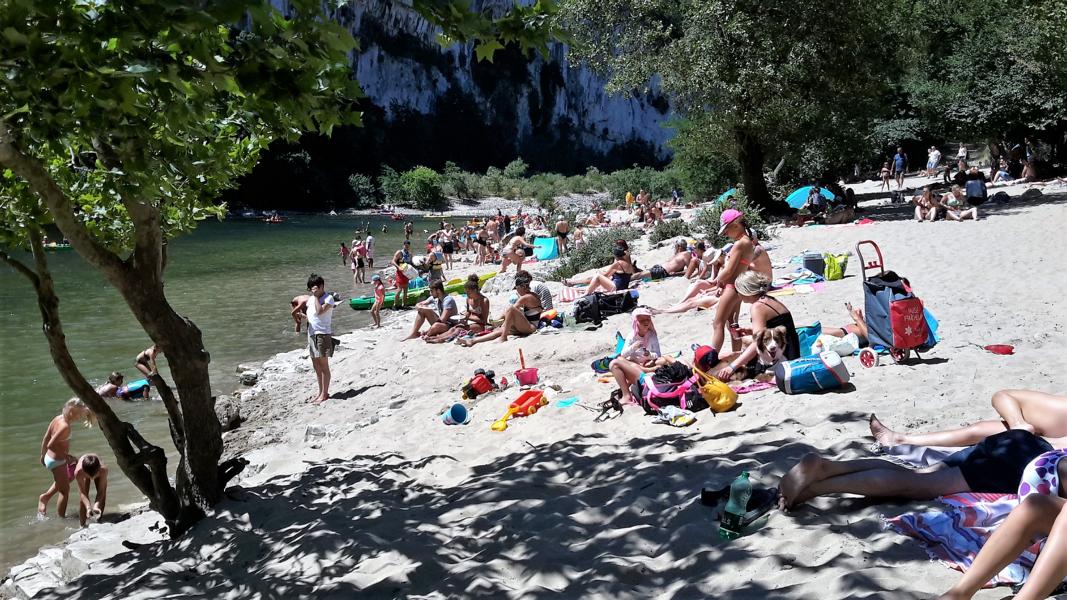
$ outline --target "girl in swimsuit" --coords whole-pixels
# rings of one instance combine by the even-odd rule
[[[74,466],[74,461],[70,454],[71,423],[84,419],[87,428],[94,422],[93,414],[79,398],[72,398],[66,402],[60,415],[56,416],[50,423],[42,441],[40,463],[53,474],[53,483],[43,495],[39,495],[38,514],[45,515],[50,498],[58,494],[57,513],[62,519],[65,515],[70,489],[70,482],[72,475],[67,465]]]
[[[754,234],[744,221],[744,216],[739,210],[727,209],[720,217],[720,235],[724,234],[734,240],[725,264],[714,280],[721,291],[713,326],[711,346],[718,349],[722,348],[727,324],[736,322],[741,300],[734,288],[734,282],[741,273],[751,270],[764,274],[770,280],[772,271],[769,257],[758,245]],[[740,351],[741,339],[731,337],[733,352]]]
[[[164,353],[155,344],[140,353],[135,360],[135,366],[146,378],[150,378],[158,372],[158,367],[156,363],[158,355]]]
[[[779,300],[766,295],[770,288],[771,280],[763,274],[752,271],[748,271],[739,276],[735,283],[735,291],[744,302],[753,304],[750,313],[753,334],[777,327],[784,327],[786,331],[786,343],[783,354],[786,360],[793,360],[800,357],[801,351],[799,339],[791,313]],[[738,354],[720,356],[724,364],[714,375],[726,382],[737,372],[746,367],[758,355],[758,349],[755,343],[750,343],[746,349]],[[745,376],[754,376],[760,372],[749,369]]]
[[[626,251],[617,245],[613,252],[616,260],[601,274],[596,274],[590,279],[585,295],[589,296],[598,291],[611,292],[627,289],[633,276],[636,271],[632,263],[626,260]]]

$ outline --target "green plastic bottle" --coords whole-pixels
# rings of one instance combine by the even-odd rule
[[[740,537],[743,526],[743,518],[747,511],[747,505],[752,492],[752,488],[748,471],[743,471],[732,483],[730,487],[730,496],[724,510],[719,529],[720,538],[733,540]]]

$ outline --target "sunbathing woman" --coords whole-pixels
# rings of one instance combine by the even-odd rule
[[[868,332],[863,312],[861,309],[854,308],[850,303],[846,302],[845,306],[854,322],[841,327],[830,327],[822,326],[820,333],[840,338],[844,337],[851,333],[855,333],[859,339],[861,348],[868,345]]]
[[[632,312],[632,331],[619,356],[610,362],[609,368],[621,392],[620,402],[624,404],[633,401],[631,386],[639,379],[642,374],[654,372],[656,367],[666,363],[669,359],[662,358],[658,338],[650,312],[642,307]]]
[[[769,281],[772,277],[772,269],[769,257],[765,251],[759,246],[754,233],[747,225],[741,212],[734,209],[727,209],[720,217],[720,235],[725,234],[735,241],[727,257],[725,264],[714,280],[717,285],[722,291],[718,302],[712,331],[711,346],[722,350],[726,326],[735,320],[741,301],[734,287],[734,282],[741,273],[750,270],[762,273]],[[735,352],[740,350],[740,339],[732,339],[732,345]]]
[[[509,335],[524,337],[537,331],[537,325],[543,310],[541,301],[538,295],[531,290],[532,277],[527,272],[520,272],[515,279],[515,290],[518,296],[514,305],[510,306],[505,310],[502,324],[493,331],[473,338],[461,338],[456,342],[464,346],[472,346],[476,344],[497,339],[501,342],[507,341]]]
[[[470,274],[464,285],[464,290],[467,297],[466,302],[466,312],[459,320],[455,326],[442,334],[424,337],[425,341],[429,343],[441,343],[450,341],[462,335],[483,333],[487,328],[489,316],[489,299],[481,293],[479,279],[477,274]]]
[[[902,434],[889,429],[872,414],[870,421],[871,433],[883,447],[903,444],[929,446],[962,447],[974,444],[990,435],[1013,429],[1021,429],[1045,438],[1056,448],[1067,447],[1067,395],[1057,395],[1031,390],[1005,389],[992,394],[992,405],[1002,420],[981,421],[960,429],[920,434]]]
[[[945,210],[946,219],[954,221],[961,221],[969,218],[975,220],[978,218],[978,210],[976,206],[967,207],[964,195],[962,189],[959,185],[953,185],[950,192],[943,195],[941,203]]]
[[[605,270],[609,269],[620,261],[627,263],[632,270],[630,274],[635,274],[638,270],[630,255],[630,249],[627,242],[621,238],[615,241],[615,247],[613,251],[614,262],[607,266]],[[594,274],[586,277],[572,278],[563,279],[562,282],[565,286],[587,285],[593,282],[600,274],[595,272]],[[621,256],[615,251],[622,250]]]
[[[705,252],[702,258],[701,265],[698,269],[698,278],[690,284],[681,301],[683,303],[689,300],[712,293],[718,298],[718,287],[715,280],[724,265],[732,244],[728,244],[722,249],[712,249]]]
[[[606,268],[604,272],[593,275],[586,290],[586,297],[598,291],[607,292],[612,292],[629,288],[631,280],[636,270],[632,263],[626,257],[628,252],[617,246],[613,251],[615,261]]]
[[[724,381],[731,379],[733,375],[744,369],[746,379],[754,377],[772,367],[779,359],[792,360],[800,358],[801,352],[799,339],[791,313],[782,302],[767,295],[771,285],[770,279],[761,273],[753,271],[745,271],[735,281],[735,290],[743,302],[751,304],[750,315],[754,337],[764,330],[779,327],[785,327],[785,346],[781,351],[781,356],[760,357],[760,361],[754,361],[760,353],[756,343],[750,343],[742,352],[735,354],[720,355],[721,365],[715,376]]]

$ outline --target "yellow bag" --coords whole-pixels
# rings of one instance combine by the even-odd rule
[[[827,281],[830,281],[843,279],[847,266],[849,255],[848,253],[834,255],[830,253],[825,253],[823,258],[825,263],[824,276]]]
[[[725,383],[716,378],[705,373],[694,367],[693,370],[706,381],[699,388],[701,395],[714,413],[719,413],[728,411],[734,407],[738,396],[736,392]]]

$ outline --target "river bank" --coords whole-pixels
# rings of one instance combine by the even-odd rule
[[[855,359],[846,359],[855,389],[842,394],[786,396],[772,390],[743,395],[738,410],[718,416],[700,412],[697,423],[683,430],[653,424],[634,406],[617,418],[597,423],[589,410],[614,388],[595,379],[588,362],[611,352],[615,330],[628,332],[629,316],[612,317],[599,330],[570,329],[468,348],[400,341],[410,326],[412,312],[391,313],[384,328],[345,333],[332,364],[335,396],[319,407],[303,403],[313,385],[305,350],[286,351],[264,362],[258,383],[236,397],[248,422],[226,436],[227,453],[241,453],[252,462],[213,514],[181,539],[125,550],[118,541],[153,542],[151,513],[79,532],[80,540],[97,544],[80,580],[39,597],[152,598],[183,593],[236,597],[321,596],[525,597],[546,593],[574,596],[631,597],[706,595],[820,597],[929,596],[943,591],[959,575],[929,560],[917,544],[881,528],[880,517],[903,513],[909,506],[823,498],[792,514],[772,512],[756,531],[732,543],[718,540],[710,512],[695,501],[701,487],[722,486],[745,468],[763,485],[770,485],[805,452],[817,450],[852,456],[870,456],[865,417],[872,411],[900,429],[931,430],[990,417],[988,398],[998,387],[1062,388],[1067,359],[1063,325],[1046,317],[1063,312],[1062,285],[1053,275],[1067,246],[1060,230],[1067,217],[1067,199],[1061,194],[1014,199],[1010,205],[990,208],[981,222],[913,223],[905,207],[871,206],[872,225],[779,230],[771,255],[778,274],[788,271],[788,258],[806,249],[841,252],[863,238],[879,241],[889,267],[906,275],[939,319],[945,340],[920,363],[862,369]],[[559,386],[552,405],[498,433],[488,429],[519,391],[514,388],[471,401],[472,422],[465,426],[445,427],[439,416],[478,366],[508,375],[518,367],[519,348],[545,382]],[[843,281],[829,283],[818,293],[784,297],[799,323],[844,324],[848,318],[841,304],[862,298],[855,265]],[[697,312],[655,317],[663,349],[689,354],[690,343],[706,342],[711,314]],[[641,287],[641,303],[664,307],[681,297],[686,282],[670,279]],[[638,241],[633,252],[641,265],[662,261],[669,251]],[[1014,356],[992,355],[973,345],[1014,343]],[[491,296],[492,313],[498,314],[510,286]],[[78,565],[66,564],[56,581],[68,581]],[[580,404],[559,408],[555,399],[578,396]],[[1001,590],[979,594],[979,598],[1001,597]]]

